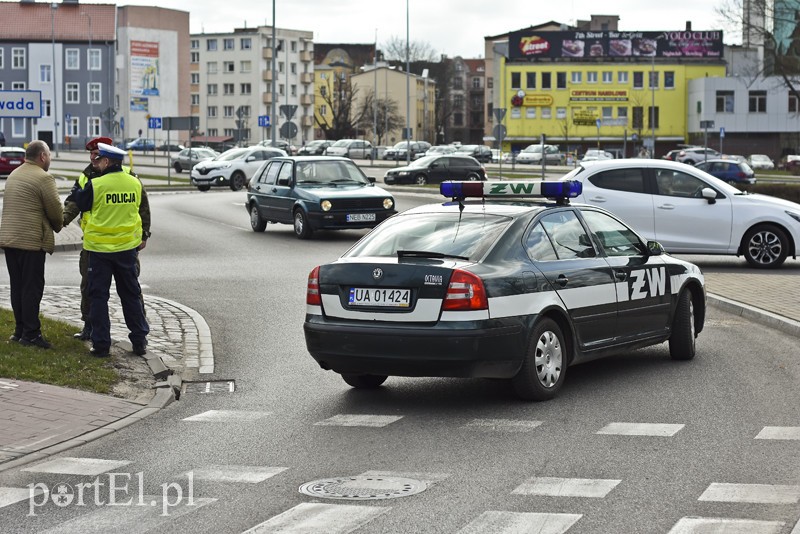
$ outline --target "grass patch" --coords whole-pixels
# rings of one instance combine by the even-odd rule
[[[12,342],[7,339],[14,331],[15,321],[11,310],[0,308],[0,330],[3,334],[0,340],[0,377],[74,388],[102,394],[109,394],[112,388],[119,380],[119,376],[107,358],[101,359],[90,355],[87,347],[83,342],[72,337],[79,328],[68,323],[42,318],[42,330],[45,337],[53,346],[48,351],[37,347],[25,347],[16,342]]]

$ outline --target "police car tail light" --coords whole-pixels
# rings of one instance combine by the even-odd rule
[[[319,273],[320,269],[317,265],[310,273],[308,277],[307,290],[307,299],[306,301],[308,305],[322,306],[319,284]]]
[[[482,280],[474,274],[466,271],[456,270],[452,274],[444,301],[443,310],[449,311],[480,310],[488,309],[488,301]]]

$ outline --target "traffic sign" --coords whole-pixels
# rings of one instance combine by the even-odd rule
[[[70,113],[66,113],[65,116],[65,122],[70,122],[72,117]]]
[[[148,128],[153,129],[161,129],[162,127],[162,119],[159,117],[152,117],[148,119]]]
[[[271,126],[270,117],[269,115],[260,115],[262,116],[258,116],[258,126],[261,127],[269,127]]]
[[[280,112],[285,116],[287,121],[292,119],[296,110],[298,106],[296,105],[280,105]]]
[[[498,122],[502,122],[502,121],[505,116],[506,112],[506,108],[494,108],[493,111],[494,116],[496,121]]]
[[[499,124],[494,126],[492,134],[494,138],[495,138],[501,142],[505,139],[507,132],[506,126]]]
[[[601,119],[597,118],[599,119],[596,119],[596,127],[599,129],[601,125]]]
[[[719,133],[720,138],[724,138],[725,136],[725,129],[724,127],[720,127],[720,135]]]
[[[298,133],[298,129],[296,125],[292,122],[286,122],[281,126],[280,130],[280,134],[282,138],[287,139],[294,139]]]
[[[121,117],[119,121],[119,126],[120,130],[124,130],[125,120],[124,122],[124,117]]]

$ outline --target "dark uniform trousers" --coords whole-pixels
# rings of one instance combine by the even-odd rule
[[[137,249],[127,251],[107,253],[89,251],[88,293],[90,302],[90,317],[92,328],[91,340],[95,349],[105,349],[110,347],[111,343],[108,303],[112,275],[116,284],[117,292],[120,298],[125,322],[130,332],[129,339],[133,345],[145,345],[149,327],[145,317],[140,286],[138,280]]]
[[[45,260],[46,256],[44,251],[32,251],[13,248],[5,248],[5,255],[10,281],[10,292],[11,304],[16,324],[14,335],[22,339],[31,340],[41,335],[41,325],[39,317],[40,306],[45,284]]]
[[[79,257],[79,270],[81,277],[80,287],[81,297],[80,305],[81,313],[81,320],[85,323],[90,323],[90,301],[88,295],[88,284],[89,256],[90,252],[82,248]],[[140,273],[140,262],[138,252],[136,258],[136,266],[137,278]],[[143,293],[139,293],[142,301],[142,306],[144,307]]]

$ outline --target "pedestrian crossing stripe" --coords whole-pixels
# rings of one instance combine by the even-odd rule
[[[183,419],[183,421],[194,422],[211,422],[215,423],[220,422],[251,422],[266,418],[271,415],[271,412],[259,411],[223,410],[209,410]]]
[[[536,428],[542,424],[542,421],[524,420],[500,419],[482,419],[478,418],[470,421],[461,428],[466,429],[484,431],[511,432],[527,432]]]
[[[694,517],[684,517],[679,520],[667,534],[704,534],[715,532],[729,534],[778,534],[783,531],[784,523],[776,521],[766,521],[743,519],[711,518]]]
[[[627,423],[620,422],[614,422],[608,424],[595,434],[616,435],[639,436],[672,437],[686,425],[680,424]]]
[[[314,423],[314,425],[321,426],[334,426],[357,427],[384,427],[401,419],[403,416],[368,415],[364,414],[339,414],[327,419]]]
[[[392,507],[384,507],[315,503],[302,503],[253,527],[242,534],[262,534],[271,533],[292,534],[302,534],[312,532],[318,532],[328,534],[344,534],[354,531],[377,517],[389,511]]]
[[[251,466],[233,465],[213,465],[204,467],[192,469],[190,472],[184,473],[185,476],[192,475],[195,480],[222,482],[247,483],[254,484],[262,482],[288,469],[289,468],[283,467]]]
[[[524,495],[536,495],[561,497],[605,498],[622,480],[602,479],[568,478],[548,477],[534,477],[513,490],[511,494]]]
[[[525,533],[548,534],[563,534],[581,518],[583,514],[513,512],[505,511],[486,511],[458,532],[458,534],[484,534],[488,532],[495,534],[510,534]]]
[[[697,500],[701,501],[773,504],[797,504],[800,500],[800,486],[794,485],[743,484],[723,483],[711,483]]]
[[[30,488],[0,487],[0,508],[2,508],[30,498],[38,496],[45,492],[40,488]]]
[[[786,427],[768,426],[763,428],[755,438],[756,439],[771,440],[800,440],[800,427]]]
[[[96,476],[109,471],[118,469],[132,463],[129,461],[121,461],[91,458],[62,457],[46,461],[27,468],[22,469],[22,471],[41,473],[48,473],[77,475]]]

